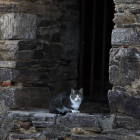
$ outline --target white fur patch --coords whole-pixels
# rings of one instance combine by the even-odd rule
[[[71,97],[70,95],[70,99],[72,103],[72,107],[76,110],[78,110],[82,101],[80,97],[80,100],[79,97],[76,97],[74,101]]]

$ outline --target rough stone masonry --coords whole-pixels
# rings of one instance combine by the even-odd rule
[[[5,140],[13,125],[6,118],[7,110],[12,109],[32,107],[43,108],[48,108],[49,99],[58,92],[63,90],[67,90],[72,87],[77,89],[77,67],[79,51],[79,4],[78,0],[71,1],[59,0],[0,0],[0,86],[0,138]]]
[[[5,140],[58,140],[62,139],[81,140],[140,140],[140,57],[140,0],[114,0],[115,6],[115,17],[113,20],[115,24],[112,34],[112,47],[110,51],[110,59],[109,74],[110,82],[114,85],[112,90],[108,91],[108,97],[110,108],[112,114],[68,114],[64,116],[53,114],[49,114],[47,110],[38,109],[24,110],[27,107],[47,108],[49,99],[55,94],[63,89],[75,88],[77,84],[77,66],[79,50],[78,46],[79,38],[78,17],[79,19],[79,4],[78,0],[7,0],[0,0],[0,82],[2,85],[0,88],[0,139]],[[12,109],[18,109],[19,110],[9,110]]]
[[[12,108],[20,108],[33,107],[48,108],[48,103],[50,98],[54,95],[60,91],[64,90],[68,90],[72,87],[77,89],[77,79],[78,75],[77,71],[79,50],[79,29],[78,25],[79,19],[79,7],[78,0],[71,1],[59,0],[4,0],[6,1],[0,0],[0,67],[0,84],[3,84],[0,87],[0,101],[4,101],[6,106]],[[4,86],[7,82],[7,84],[12,85],[8,87]]]

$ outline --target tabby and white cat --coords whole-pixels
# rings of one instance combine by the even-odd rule
[[[71,92],[64,91],[53,97],[49,104],[49,113],[61,114],[65,114],[69,112],[77,113],[81,111],[78,111],[78,110],[83,99],[83,88],[79,89],[81,90],[77,90],[71,89]]]

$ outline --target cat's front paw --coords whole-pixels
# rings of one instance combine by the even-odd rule
[[[71,110],[73,114],[74,113],[80,113],[80,111],[76,110]]]

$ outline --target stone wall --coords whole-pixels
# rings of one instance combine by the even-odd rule
[[[50,98],[55,94],[60,91],[64,90],[68,90],[73,87],[73,88],[77,88],[77,79],[78,75],[77,72],[79,49],[79,7],[78,0],[66,0],[19,0],[21,1],[13,0],[0,0],[0,67],[0,84],[3,86],[0,86],[0,101],[4,101],[4,104],[8,107],[13,108],[40,107],[47,108]]]
[[[116,14],[115,12],[115,17],[113,20],[115,24],[114,28],[112,32],[112,48],[110,51],[110,60],[109,73],[110,83],[114,85],[113,89],[112,90],[108,92],[108,97],[111,110],[112,113],[118,113],[116,112],[124,113],[124,114],[138,118],[140,118],[140,65],[140,14],[140,2],[135,0],[114,0],[115,4],[115,8]]]

